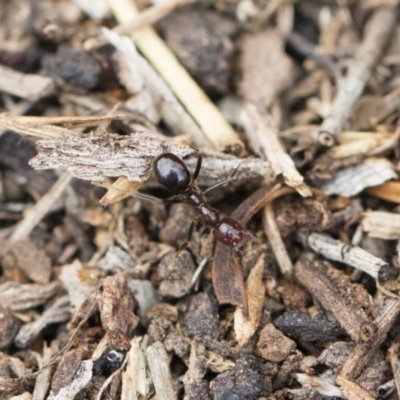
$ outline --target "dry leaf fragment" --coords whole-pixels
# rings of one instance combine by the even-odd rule
[[[115,350],[129,350],[130,346],[130,341],[134,330],[140,319],[133,313],[133,302],[124,275],[118,273],[103,280],[103,286],[101,291],[97,297],[97,301],[99,309],[103,328],[109,334],[111,345]]]
[[[264,271],[265,258],[263,254],[257,261],[255,265],[252,269],[246,282],[246,291],[248,295],[248,301],[249,315],[247,319],[244,315],[241,308],[237,307],[234,316],[234,324],[235,336],[239,346],[242,346],[248,342],[254,334],[259,324],[265,297],[265,285],[262,279],[263,269]]]

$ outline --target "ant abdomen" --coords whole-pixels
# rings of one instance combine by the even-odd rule
[[[154,172],[160,184],[173,193],[181,193],[187,189],[190,184],[191,180],[191,176],[185,164],[175,155],[171,153],[164,153],[157,157],[154,162],[153,166]]]

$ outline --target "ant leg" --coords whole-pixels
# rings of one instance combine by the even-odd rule
[[[242,254],[243,256],[242,252],[239,247],[235,246],[232,249],[233,252],[237,259],[240,260],[242,259]]]
[[[246,159],[242,160],[228,178],[221,181],[209,187],[205,190],[204,189],[203,194],[207,194],[209,192],[219,187],[227,184],[231,182],[233,178],[234,177],[245,160]]]
[[[244,233],[244,235],[249,237],[250,238],[255,238],[257,237],[255,233],[251,231],[247,230],[245,230]]]
[[[191,182],[195,182],[199,174],[201,168],[202,162],[202,154],[199,150],[197,153],[197,161],[196,168],[192,176],[191,181]]]
[[[196,225],[199,221],[201,219],[201,215],[197,215],[193,220],[191,224],[188,232],[188,236],[186,241],[179,247],[179,252],[180,252],[186,248],[190,242],[192,238],[193,232]]]

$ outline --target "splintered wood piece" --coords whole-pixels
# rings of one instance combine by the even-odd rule
[[[336,380],[337,384],[339,385],[341,390],[343,394],[347,399],[352,400],[373,400],[376,398],[371,396],[368,392],[358,385],[350,380],[347,379],[342,376],[339,375]]]
[[[147,27],[137,30],[131,35],[138,48],[155,68],[203,131],[207,138],[218,151],[230,151],[239,154],[243,151],[244,145],[237,134],[224,118],[214,103],[212,103],[204,92],[194,81],[161,39],[156,33],[153,28]],[[135,18],[138,13],[135,3],[133,1],[121,0],[113,0],[110,5],[115,16],[119,23],[129,22]]]
[[[18,116],[14,116],[7,114],[0,114],[0,130],[9,130],[20,135],[31,137],[34,139],[55,139],[65,137],[70,135],[75,136],[76,132],[70,129],[89,127],[101,125],[108,125],[114,119],[119,118],[123,118],[124,114],[115,112],[111,112],[110,114],[103,116],[87,116],[83,117],[71,116],[66,117],[62,116],[54,117]]]
[[[76,177],[86,180],[101,182],[107,177],[113,177],[126,176],[130,181],[141,182],[147,180],[151,173],[153,160],[158,155],[164,152],[172,152],[181,158],[194,152],[192,148],[187,145],[168,140],[161,135],[147,131],[143,131],[127,136],[109,134],[102,136],[95,136],[91,134],[83,134],[75,136],[69,136],[53,140],[40,140],[37,145],[39,153],[29,163],[36,169],[58,168],[68,170]]]
[[[291,280],[293,275],[293,265],[290,258],[288,254],[284,243],[281,236],[276,222],[272,204],[268,203],[264,208],[262,216],[263,223],[263,227],[271,246],[280,268],[282,275],[287,279]]]
[[[145,396],[149,393],[148,377],[146,376],[145,357],[140,345],[142,341],[142,337],[136,337],[131,340],[131,348],[126,356],[127,360],[127,364],[125,372],[122,375],[122,379],[121,400],[138,400],[139,396]]]
[[[395,343],[388,349],[388,354],[395,382],[396,390],[397,388],[397,393],[400,393],[400,357],[399,359],[400,353],[400,345],[399,343]]]
[[[311,191],[304,182],[304,179],[297,170],[291,157],[287,154],[279,140],[278,135],[278,129],[272,116],[265,113],[261,113],[257,106],[248,102],[242,114],[242,121],[250,141],[251,146],[260,157],[264,157],[271,162],[272,167],[277,175],[282,174],[287,185],[292,187],[298,191],[302,196],[311,196]]]
[[[122,37],[113,32],[103,28],[103,34],[111,44],[115,47],[116,51],[113,55],[113,59],[118,65],[117,71],[121,82],[126,88],[128,93],[134,97],[129,101],[130,106],[147,116],[152,122],[156,123],[161,117],[169,127],[174,135],[187,134],[192,138],[196,146],[200,148],[207,148],[211,145],[199,127],[177,99],[171,90],[155,71],[145,58],[140,55],[131,39],[126,37]]]
[[[69,296],[62,296],[55,301],[52,305],[41,314],[39,318],[32,322],[25,324],[20,330],[14,340],[16,346],[20,348],[25,348],[31,344],[39,335],[41,331],[51,324],[60,323],[68,321],[71,315],[70,310]]]
[[[97,296],[97,301],[100,313],[103,328],[108,333],[112,347],[117,350],[129,350],[132,333],[140,319],[133,313],[133,302],[124,276],[121,272],[104,279],[102,283],[103,287],[101,291]]]
[[[32,397],[33,397],[33,400],[46,400],[46,396],[49,390],[51,382],[53,372],[51,367],[47,367],[40,372],[36,378],[35,385]],[[50,363],[51,359],[54,354],[53,346],[47,346],[45,343],[43,346],[43,364],[46,365]]]
[[[185,396],[183,400],[188,400],[198,398],[202,395],[201,398],[209,398],[209,390],[207,381],[204,378],[208,368],[208,361],[206,358],[206,349],[204,345],[200,343],[195,340],[194,339],[191,343],[190,355],[188,369],[184,377]]]
[[[355,379],[359,376],[365,366],[385,339],[388,332],[392,326],[400,312],[400,299],[388,299],[384,307],[380,311],[375,320],[376,330],[369,340],[363,343],[357,344],[346,360],[340,373],[340,376],[350,380]]]
[[[359,284],[351,284],[349,280],[345,275],[338,271],[334,271],[327,263],[316,262],[312,263],[307,261],[302,262],[298,261],[295,265],[295,275],[297,279],[312,295],[316,297],[323,307],[333,315],[348,334],[355,342],[365,342],[370,338],[375,329],[371,316],[370,306],[367,292]],[[332,280],[334,274],[337,276]]]
[[[362,132],[344,132],[338,134],[339,144],[331,148],[327,153],[335,159],[342,159],[353,156],[360,155],[369,155],[380,154],[384,151],[394,147],[399,140],[399,131],[395,133]]]
[[[62,288],[61,283],[55,280],[47,284],[43,285],[39,284],[18,284],[14,282],[6,282],[0,285],[0,302],[1,306],[4,310],[21,311],[43,305]]]
[[[166,0],[161,3],[156,3],[150,7],[140,12],[135,16],[133,20],[120,24],[113,28],[113,31],[123,35],[127,35],[137,29],[153,24],[171,12],[177,7],[186,5],[196,1],[197,0]]]
[[[366,188],[379,185],[389,180],[397,178],[397,174],[395,173],[391,164],[387,159],[379,158],[370,158],[362,163],[343,169],[337,173],[333,179],[323,185],[322,190],[328,195],[338,195],[346,197],[351,197],[361,192]]]
[[[89,384],[92,379],[93,373],[93,360],[86,360],[82,362],[74,375],[72,380],[65,386],[60,389],[56,394],[51,391],[49,397],[48,395],[48,400],[73,400],[78,393]]]
[[[295,376],[296,378],[303,386],[310,387],[319,392],[321,395],[329,397],[335,397],[342,398],[343,395],[340,389],[336,386],[329,380],[316,376],[310,376],[306,374],[296,373]]]
[[[392,31],[396,21],[396,8],[392,7],[383,7],[376,10],[365,27],[363,40],[358,48],[354,57],[348,66],[346,75],[339,80],[337,92],[329,116],[325,118],[321,126],[319,140],[321,144],[331,147],[335,142],[334,135],[342,131],[350,116],[352,108],[355,102],[361,95],[367,82],[371,76],[372,70],[378,61],[383,51]]]
[[[390,240],[400,239],[400,214],[393,213],[382,211],[366,211],[363,215],[362,223],[362,227],[365,232],[368,232],[368,236],[376,238],[380,238]]]
[[[71,173],[66,172],[61,175],[57,181],[47,193],[33,206],[30,209],[22,220],[18,223],[10,237],[8,243],[3,250],[8,249],[15,243],[21,240],[26,239],[36,226],[52,208],[54,204],[62,195],[72,179]]]
[[[147,361],[150,369],[152,379],[157,397],[167,400],[176,400],[177,396],[175,392],[172,380],[171,372],[169,367],[170,361],[169,357],[162,343],[161,342],[157,342],[150,346],[146,350]]]
[[[326,234],[315,233],[307,234],[298,233],[298,237],[304,245],[310,248],[317,253],[331,260],[338,261],[351,266],[361,271],[365,272],[374,278],[384,282],[395,278],[398,274],[397,270],[392,266],[386,262],[376,257],[359,247],[336,240]]]
[[[245,345],[251,339],[259,325],[263,305],[265,298],[265,285],[262,280],[265,261],[265,257],[262,255],[251,270],[246,282],[246,290],[248,301],[249,316],[247,319],[238,307],[236,310],[234,316],[234,327],[236,340],[240,346]]]
[[[55,85],[52,78],[31,74],[25,74],[1,65],[0,66],[0,92],[5,92],[24,99],[33,100],[37,100],[41,97],[51,95],[55,89]]]

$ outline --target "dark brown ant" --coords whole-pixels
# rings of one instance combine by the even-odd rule
[[[229,217],[221,217],[219,212],[208,204],[204,196],[208,192],[228,182],[227,180],[217,183],[203,192],[196,186],[195,182],[200,172],[202,161],[202,156],[199,152],[196,168],[192,176],[183,161],[175,155],[171,153],[163,153],[156,158],[153,165],[154,172],[160,184],[174,195],[168,200],[181,202],[190,206],[196,210],[198,214],[191,224],[189,229],[187,242],[181,248],[185,246],[191,239],[196,223],[200,221],[205,225],[213,229],[213,234],[216,240],[227,246],[229,246],[237,257],[241,258],[241,252],[239,247],[245,235],[252,235],[249,231],[245,230],[237,221]]]

